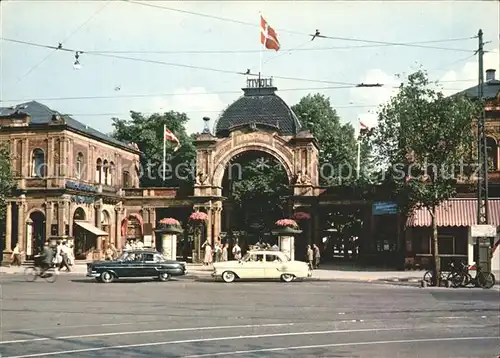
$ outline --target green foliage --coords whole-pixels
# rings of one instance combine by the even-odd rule
[[[194,136],[190,136],[186,133],[185,126],[189,119],[186,114],[172,111],[161,114],[156,113],[149,116],[145,116],[138,112],[131,111],[131,120],[113,119],[113,137],[124,142],[135,142],[143,153],[141,157],[141,186],[190,186],[193,182],[193,167],[195,156]],[[163,159],[163,133],[164,125],[177,136],[181,144],[180,150],[174,152],[175,145],[167,142],[166,156],[167,160],[166,171],[166,179],[163,183],[162,173]]]
[[[285,171],[282,167],[280,163],[272,158],[262,157],[269,159],[263,166],[261,160],[251,156],[244,161],[235,161],[240,165],[235,165],[231,168],[239,170],[233,170],[231,177],[233,180],[228,183],[231,197],[235,204],[233,216],[234,220],[233,225],[246,228],[251,226],[258,223],[261,227],[272,228],[275,221],[283,217],[285,197],[290,194],[288,179]]]
[[[15,186],[15,182],[12,175],[11,166],[11,157],[9,148],[7,143],[3,142],[4,143],[0,143],[0,221],[5,220],[6,208],[6,201],[7,197],[11,195],[11,191]]]
[[[355,171],[356,167],[357,147],[354,128],[349,124],[342,124],[336,110],[331,107],[330,101],[326,96],[319,94],[307,95],[291,108],[301,121],[302,125],[310,131],[318,141],[320,149],[319,158],[319,162],[323,169],[321,172],[320,185],[337,185],[341,184],[352,183],[356,175]],[[368,151],[369,148],[365,146],[364,152]]]
[[[399,93],[380,109],[378,116],[378,126],[373,134],[372,139],[380,162],[387,163],[386,180],[392,184],[395,196],[405,212],[417,207],[424,207],[432,211],[440,203],[454,195],[457,180],[465,178],[470,170],[474,140],[472,120],[478,113],[478,105],[466,97],[460,95],[447,97],[431,88],[425,72],[419,71],[410,75],[406,83],[401,85]]]

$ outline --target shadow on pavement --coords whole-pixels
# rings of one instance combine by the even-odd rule
[[[96,284],[103,285],[118,284],[145,283],[150,283],[167,284],[170,282],[177,282],[183,280],[176,278],[172,278],[165,282],[162,282],[156,279],[147,279],[149,278],[141,279],[124,279],[126,278],[116,280],[111,283],[107,284],[101,283],[96,280],[92,278],[82,279],[73,279],[69,282],[78,283]]]

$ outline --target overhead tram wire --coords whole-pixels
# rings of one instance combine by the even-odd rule
[[[94,13],[85,21],[65,38],[60,42],[59,46],[55,48],[44,57],[37,63],[28,70],[23,76],[19,78],[16,82],[17,83],[21,82],[23,79],[27,77],[51,56],[58,50],[60,50],[65,42],[69,40],[72,37],[81,29],[100,13],[110,2],[108,0]]]
[[[412,44],[405,42],[393,42],[381,41],[334,36],[320,35],[317,38],[346,41],[367,43],[391,46],[400,46],[424,48],[453,51],[468,52],[474,52],[471,50],[463,49],[447,48],[432,46],[427,46],[420,44]],[[134,4],[176,12],[223,21],[253,27],[260,27],[256,23],[249,22],[233,19],[207,14],[187,10],[183,10],[154,4],[144,3],[139,1],[127,0],[121,0],[122,2]],[[302,36],[306,36],[310,38],[315,36],[314,34],[310,34],[279,28],[275,28],[279,32],[293,34]],[[468,40],[476,38],[476,36],[467,37],[458,39],[450,39],[450,42]]]
[[[190,93],[161,93],[139,94],[132,94],[128,95],[124,94],[116,95],[88,96],[54,97],[29,98],[9,99],[0,100],[0,103],[4,103],[11,102],[20,103],[33,100],[42,101],[56,101],[79,100],[113,99],[138,98],[168,97],[173,96],[185,96],[208,95],[239,94],[241,94],[241,91],[236,91],[231,91],[198,92]],[[322,91],[344,89],[350,89],[361,88],[356,86],[323,86],[321,87],[309,87],[287,88],[280,88],[278,92],[307,91]],[[476,79],[465,79],[463,80],[440,81],[440,83],[471,82]],[[445,90],[451,91],[452,90],[460,91],[464,88],[457,89],[453,88],[446,88]],[[392,89],[398,89],[400,86],[391,86]]]
[[[177,67],[223,73],[237,75],[243,75],[257,77],[260,75],[252,73],[248,74],[244,72],[206,67],[184,64],[155,60],[124,56],[114,55],[110,54],[88,53],[86,51],[64,48],[65,47],[60,48],[55,46],[39,44],[25,41],[2,38],[3,40],[12,42],[22,44],[53,49],[57,49],[68,52],[77,53],[77,52],[90,55],[102,57],[133,61]],[[272,77],[278,79],[299,81],[331,84],[340,85],[355,86],[355,83],[334,81],[320,80],[297,78],[275,75]]]

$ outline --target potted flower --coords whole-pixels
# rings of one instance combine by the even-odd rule
[[[289,235],[298,234],[302,232],[299,227],[296,221],[292,219],[281,219],[277,221],[276,220],[275,226],[276,226],[274,230],[273,229],[273,234],[282,235]]]
[[[173,218],[164,218],[159,221],[159,225],[156,231],[162,233],[169,233],[176,234],[184,232],[179,221]]]
[[[298,221],[302,221],[311,219],[311,215],[309,213],[300,211],[294,214],[293,219]]]
[[[190,215],[189,220],[192,224],[197,225],[199,225],[203,223],[208,220],[208,216],[206,213],[196,211],[198,212],[194,212]]]

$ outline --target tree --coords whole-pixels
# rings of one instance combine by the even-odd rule
[[[330,185],[352,183],[355,179],[356,175],[355,171],[357,154],[357,145],[354,128],[349,124],[342,124],[336,110],[331,107],[330,100],[322,94],[317,93],[313,95],[310,94],[302,98],[292,109],[301,121],[301,124],[313,134],[319,143],[320,149],[319,157],[320,171],[320,184],[325,185]]]
[[[189,119],[186,114],[172,111],[161,114],[156,113],[149,116],[145,116],[139,112],[131,111],[131,120],[113,119],[113,137],[124,142],[135,142],[142,152],[140,180],[141,186],[174,186],[187,187],[191,186],[194,180],[193,170],[195,157],[194,136],[190,136],[186,133],[185,126]],[[178,151],[174,153],[174,146],[167,142],[166,180],[163,182],[163,151],[164,125],[176,135],[182,145]]]
[[[12,190],[15,186],[15,181],[14,181],[11,169],[11,157],[9,148],[8,144],[4,142],[0,142],[0,221],[1,225],[0,232],[4,232],[5,228],[6,219],[7,197],[11,196]]]
[[[397,95],[381,108],[378,114],[378,125],[373,135],[373,140],[379,160],[387,163],[387,178],[393,186],[394,193],[404,213],[409,213],[416,209],[425,208],[430,213],[432,220],[433,263],[434,283],[439,285],[440,262],[438,248],[438,234],[436,220],[436,210],[440,203],[454,196],[457,181],[466,175],[471,166],[474,137],[472,120],[478,113],[478,105],[463,95],[448,97],[431,88],[426,72],[418,71],[408,76],[407,83],[402,84]]]

